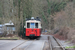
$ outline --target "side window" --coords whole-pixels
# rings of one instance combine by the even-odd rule
[[[27,28],[30,28],[30,23],[27,23]]]
[[[38,23],[35,23],[35,28],[38,28]]]

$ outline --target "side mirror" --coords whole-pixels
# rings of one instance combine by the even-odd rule
[[[23,27],[26,28],[26,26]]]

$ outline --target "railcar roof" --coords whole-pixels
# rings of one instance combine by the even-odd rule
[[[29,21],[25,21],[28,22],[41,22],[37,20],[27,20]]]

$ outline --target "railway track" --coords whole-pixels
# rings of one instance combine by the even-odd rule
[[[64,46],[63,48],[62,46],[57,39],[52,36],[48,36],[44,38],[46,38],[46,40],[42,39],[44,40],[40,39],[42,40],[35,40],[37,39],[31,40],[27,40],[17,46],[12,49],[13,50],[65,50]]]
[[[20,44],[11,50],[43,50],[44,42],[39,40],[39,41],[35,39],[33,40],[28,40]],[[37,47],[38,47],[38,48],[37,49]]]
[[[24,48],[19,47],[24,44],[28,41],[30,40],[27,40],[22,43],[13,48],[12,50],[25,50],[36,40],[32,40],[29,44],[30,45],[28,45]]]

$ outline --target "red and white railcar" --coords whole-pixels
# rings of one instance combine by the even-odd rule
[[[32,37],[39,37],[41,34],[41,27],[42,29],[41,24],[41,20],[37,17],[35,20],[34,17],[30,18],[32,19],[26,20],[25,25],[26,23],[25,29],[26,27],[25,32],[25,36]]]

